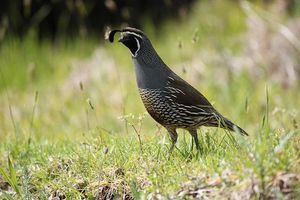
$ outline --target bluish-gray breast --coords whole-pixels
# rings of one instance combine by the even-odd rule
[[[155,89],[163,88],[166,84],[167,80],[167,75],[165,70],[163,66],[160,66],[161,64],[152,63],[146,64],[142,62],[143,61],[137,59],[133,59],[134,65],[135,65],[136,79],[138,87],[144,89],[146,88]]]

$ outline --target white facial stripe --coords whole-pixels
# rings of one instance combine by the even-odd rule
[[[136,37],[135,39],[137,43],[138,48],[137,49],[134,55],[132,56],[135,57],[136,57],[138,52],[140,49],[140,43],[138,39]]]
[[[142,36],[136,33],[128,31],[125,32],[125,33],[134,35],[142,39]]]

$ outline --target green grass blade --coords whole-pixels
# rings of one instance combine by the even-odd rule
[[[21,195],[17,180],[16,172],[9,157],[8,158],[9,174],[1,167],[0,168],[0,174],[3,176],[4,180],[8,182],[9,184],[20,197]]]

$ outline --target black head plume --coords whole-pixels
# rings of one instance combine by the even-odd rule
[[[109,37],[108,38],[111,43],[113,43],[114,39],[114,37],[115,33],[119,32],[123,32],[120,30],[113,30],[109,32]]]
[[[111,43],[115,42],[114,41],[114,35],[118,32],[130,32],[135,33],[141,36],[145,36],[143,32],[140,30],[135,28],[127,27],[121,30],[117,29],[109,31],[108,34],[108,38]]]

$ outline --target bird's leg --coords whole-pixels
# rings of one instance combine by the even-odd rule
[[[169,154],[171,154],[174,148],[177,141],[178,135],[175,128],[167,128],[169,134],[171,139],[171,143],[172,142],[171,146],[169,150]]]
[[[192,140],[191,143],[192,141],[190,152],[192,152],[194,147],[194,138],[192,136]]]
[[[197,132],[197,130],[195,129],[190,129],[189,132],[193,138],[196,146],[197,151],[200,152],[201,155],[203,153],[203,149],[201,147],[199,143]]]

